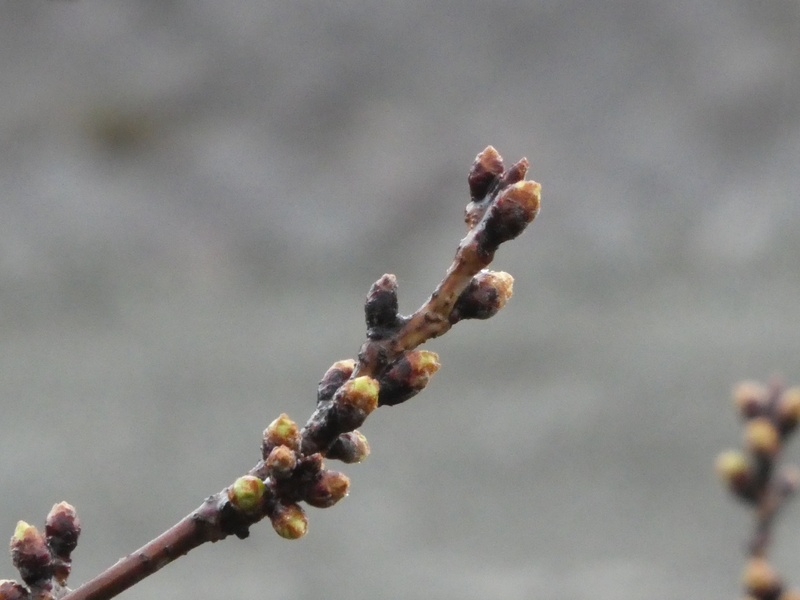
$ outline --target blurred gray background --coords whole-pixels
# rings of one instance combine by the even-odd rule
[[[800,205],[800,4],[795,0],[534,0],[283,3],[251,0],[3,0],[0,6],[0,477],[0,531],[10,536],[18,518],[39,524],[56,500],[76,504],[84,526],[71,583],[76,586],[153,537],[256,463],[261,430],[283,410],[303,423],[313,409],[317,381],[332,362],[355,355],[363,339],[362,301],[371,283],[386,271],[398,275],[402,311],[416,310],[439,280],[462,236],[467,171],[476,153],[492,143],[510,163],[526,155],[544,191],[541,215],[522,238],[500,249],[494,266],[516,276],[514,300],[492,321],[464,323],[426,347],[440,353],[443,367],[424,394],[405,405],[375,412],[364,428],[374,453],[365,464],[342,468],[352,477],[352,496],[329,511],[310,510],[310,533],[298,543],[280,540],[265,522],[248,538],[203,547],[124,594],[123,598],[462,599],[614,600],[737,597],[750,515],[723,492],[712,472],[716,453],[739,442],[740,429],[727,397],[736,380],[778,375],[800,382]],[[777,566],[799,585],[800,514],[795,506],[785,517],[774,547]]]

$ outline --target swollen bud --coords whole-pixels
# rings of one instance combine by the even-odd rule
[[[349,490],[349,478],[342,473],[335,471],[323,470],[319,474],[304,491],[302,499],[310,505],[319,508],[326,508],[332,506],[347,495]]]
[[[293,450],[299,450],[301,438],[300,432],[295,422],[290,419],[284,412],[279,417],[272,422],[265,430],[263,434],[262,449],[262,457],[266,460],[273,448],[282,445],[286,446]]]
[[[484,229],[479,239],[479,247],[484,254],[491,254],[503,243],[517,237],[537,215],[540,207],[541,185],[533,181],[522,181],[509,186],[501,191],[489,207],[484,222]]]
[[[366,459],[371,451],[366,437],[358,431],[351,431],[340,435],[334,442],[327,452],[326,456],[331,459],[339,460],[347,464],[359,463]]]
[[[392,333],[400,323],[400,317],[398,313],[397,280],[393,274],[385,274],[370,287],[365,304],[365,316],[369,339],[382,339]]]
[[[23,586],[16,581],[8,580],[0,580],[0,600],[27,600],[31,597],[29,591]]]
[[[742,452],[735,450],[730,450],[720,454],[717,458],[715,465],[715,469],[722,482],[726,484],[731,492],[745,500],[752,501],[756,499],[756,481],[749,463],[746,456]]]
[[[265,493],[265,483],[259,478],[248,474],[237,479],[228,489],[228,499],[233,506],[241,511],[246,513],[256,511],[260,506]]]
[[[269,516],[273,527],[278,535],[286,539],[297,539],[306,534],[308,526],[308,521],[304,511],[298,504],[277,504]]]
[[[53,506],[46,519],[45,532],[46,540],[53,557],[53,563],[54,577],[61,585],[65,585],[71,571],[71,553],[76,548],[81,530],[81,525],[74,507],[65,501]]]
[[[354,428],[360,425],[363,421],[378,405],[379,387],[378,381],[368,376],[360,376],[344,383],[335,396],[335,403],[340,407],[356,413],[360,416],[363,415],[363,419]]]
[[[777,414],[777,419],[781,433],[785,434],[794,430],[800,420],[800,387],[792,387],[783,391],[778,401],[776,410]]]
[[[769,397],[769,389],[761,383],[756,381],[749,380],[738,383],[734,388],[732,392],[732,398],[733,402],[741,416],[746,419],[750,419],[764,414]]]
[[[285,479],[291,475],[297,463],[297,457],[294,451],[286,446],[281,445],[274,447],[265,461],[265,465],[271,479],[276,480]]]
[[[513,294],[513,278],[509,273],[487,271],[483,270],[476,275],[461,294],[455,304],[449,318],[451,325],[463,319],[487,319],[493,316],[502,309]]]
[[[774,424],[766,417],[757,417],[750,420],[745,427],[744,436],[745,445],[750,451],[759,456],[770,457],[774,456],[780,449],[780,438],[779,433]]]
[[[380,385],[379,405],[393,406],[409,399],[426,387],[433,374],[440,368],[439,357],[435,352],[423,350],[414,350],[405,354],[392,365],[382,377]]]
[[[48,545],[54,555],[64,558],[68,558],[72,551],[76,548],[81,530],[81,524],[74,507],[65,501],[53,506],[46,519],[45,532]]]
[[[338,361],[329,368],[324,375],[318,386],[317,398],[318,402],[322,402],[330,400],[341,385],[350,378],[355,367],[355,362],[352,358],[347,360]]]
[[[776,570],[763,558],[751,558],[746,565],[742,577],[742,583],[748,593],[757,598],[778,598],[781,592],[782,584],[779,576]]]
[[[19,572],[24,582],[30,585],[42,584],[51,579],[53,573],[52,568],[52,558],[44,536],[33,526],[23,521],[19,521],[11,540],[10,547],[12,562]]]
[[[486,196],[495,188],[504,169],[503,159],[493,146],[489,146],[479,154],[478,154],[470,170],[468,177],[471,198],[471,202],[466,206],[465,220],[469,229],[473,228],[482,217],[487,207]]]

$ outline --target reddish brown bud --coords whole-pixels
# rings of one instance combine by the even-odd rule
[[[780,439],[778,431],[772,422],[766,417],[755,417],[748,422],[745,428],[744,437],[745,444],[748,449],[755,454],[760,456],[769,457],[774,456],[780,448]]]
[[[355,367],[355,361],[351,359],[340,361],[335,363],[327,370],[319,384],[317,394],[318,402],[322,402],[330,400],[341,385],[350,378]]]
[[[504,169],[503,159],[494,147],[489,146],[477,155],[470,169],[468,180],[472,201],[479,201],[487,195],[502,173]],[[470,223],[468,217],[466,222]]]
[[[393,333],[401,322],[398,312],[397,282],[395,275],[385,274],[378,281],[374,283],[369,291],[365,304],[365,314],[369,339],[382,339]]]
[[[756,482],[753,472],[746,456],[739,451],[732,450],[721,453],[717,458],[715,465],[715,469],[722,482],[726,484],[731,492],[743,499],[751,502],[755,500],[757,495]]]
[[[233,506],[241,511],[246,513],[253,512],[260,508],[265,492],[265,483],[259,478],[248,474],[237,479],[228,489],[228,499]]]
[[[403,402],[409,399],[426,387],[431,377],[440,367],[439,358],[436,353],[424,350],[415,350],[405,354],[393,364],[381,379],[379,401],[380,405],[392,406]]]
[[[504,171],[499,179],[499,188],[504,188],[519,182],[523,181],[527,172],[529,165],[527,158],[522,158],[508,169]]]
[[[45,532],[48,545],[54,555],[64,558],[68,558],[77,545],[81,529],[81,524],[74,507],[65,501],[53,506],[46,519]]]
[[[455,304],[449,318],[452,324],[464,319],[486,319],[493,316],[502,309],[513,294],[513,277],[507,273],[503,272],[482,271],[472,278],[470,283],[461,294]]]
[[[286,446],[281,445],[274,448],[266,459],[265,464],[270,477],[275,480],[284,479],[290,476],[297,463],[297,457],[294,451]]]
[[[521,181],[503,189],[489,207],[486,215],[483,220],[484,228],[482,235],[478,238],[481,251],[485,254],[490,255],[503,243],[517,237],[538,214],[540,204],[541,186],[535,181]]]
[[[10,547],[13,565],[18,569],[24,582],[30,585],[41,585],[52,578],[52,558],[44,536],[33,526],[23,521],[19,521],[11,540]]]
[[[31,597],[29,591],[23,586],[16,581],[8,580],[0,580],[0,600],[27,600]]]
[[[280,536],[286,539],[297,539],[306,534],[308,526],[308,521],[304,511],[298,504],[277,504],[270,515],[270,519],[274,529]]]
[[[273,448],[280,445],[286,446],[293,450],[299,449],[301,439],[299,430],[295,422],[290,419],[284,412],[279,417],[272,422],[265,430],[263,435],[262,450],[262,457],[266,460]]]
[[[748,593],[757,598],[776,598],[780,595],[782,584],[777,572],[764,558],[751,558],[746,565],[742,577],[742,583]]]
[[[788,433],[794,430],[800,420],[800,387],[793,387],[784,390],[779,399],[776,408],[779,427],[782,434]]]
[[[323,470],[318,476],[305,490],[303,496],[303,500],[310,505],[319,508],[326,508],[332,506],[347,495],[349,490],[349,478],[342,473],[335,471]]]
[[[735,386],[732,393],[732,397],[734,404],[742,417],[748,419],[764,414],[769,397],[769,389],[764,385],[758,382],[749,380],[741,382]]]
[[[348,464],[359,463],[366,459],[370,452],[370,448],[366,438],[359,431],[351,431],[343,434],[339,436],[327,452],[327,458],[338,460]]]

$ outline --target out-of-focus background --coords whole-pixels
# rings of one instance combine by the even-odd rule
[[[312,412],[317,381],[333,361],[354,356],[363,340],[362,302],[369,285],[386,271],[398,275],[403,312],[415,310],[438,282],[462,235],[467,171],[477,152],[492,143],[510,163],[526,155],[544,191],[541,215],[521,239],[502,247],[494,266],[516,276],[515,297],[492,321],[464,323],[426,347],[439,352],[444,366],[423,395],[401,406],[376,412],[363,429],[374,449],[366,464],[342,468],[352,477],[352,496],[329,511],[310,510],[310,532],[301,542],[283,542],[265,522],[248,538],[203,547],[124,594],[124,598],[530,599],[614,600],[737,597],[749,514],[725,495],[712,473],[715,455],[740,440],[728,393],[736,380],[778,375],[800,382],[800,5],[796,0],[620,1],[570,0],[265,2],[253,0],[5,0],[0,6],[0,528],[10,536],[18,518],[39,524],[53,503],[65,499],[77,506],[84,525],[72,578],[76,586],[163,530],[256,463],[261,430],[283,410],[301,422]],[[774,549],[777,566],[790,576],[798,572],[800,513],[796,507],[782,521]]]

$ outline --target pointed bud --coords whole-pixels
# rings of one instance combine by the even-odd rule
[[[284,412],[279,417],[272,422],[265,430],[263,434],[262,449],[262,457],[266,460],[273,448],[280,445],[286,446],[293,450],[298,450],[300,445],[300,432],[295,422],[290,419]]]
[[[539,183],[532,181],[521,181],[503,189],[489,207],[485,216],[481,222],[484,227],[482,232],[477,237],[479,248],[482,254],[491,256],[501,243],[517,238],[538,213],[540,205],[541,187]]]
[[[768,457],[774,456],[780,450],[780,439],[778,431],[771,421],[766,417],[757,417],[750,420],[745,427],[744,437],[745,445],[750,451],[759,456]]]
[[[778,401],[777,408],[777,419],[781,433],[786,434],[794,430],[800,420],[800,387],[792,387],[783,391]]]
[[[777,572],[764,558],[751,558],[746,565],[742,577],[742,583],[748,593],[757,598],[776,598],[780,595],[782,584]]]
[[[265,461],[265,464],[270,477],[274,480],[285,479],[291,475],[297,463],[297,457],[294,451],[286,446],[281,445],[274,448]]]
[[[414,350],[405,354],[390,367],[381,379],[379,405],[393,406],[404,402],[417,394],[426,387],[432,375],[436,373],[440,367],[438,354],[425,350]]]
[[[352,358],[347,360],[338,361],[331,366],[324,375],[318,386],[317,398],[319,403],[330,400],[341,385],[350,378],[355,367],[355,362]]]
[[[757,495],[756,482],[753,472],[747,458],[742,452],[735,450],[730,450],[720,454],[717,458],[715,465],[715,469],[721,481],[727,485],[731,492],[743,499],[751,502],[755,500]]]
[[[41,585],[52,578],[52,558],[44,536],[33,526],[23,521],[19,521],[16,528],[10,544],[12,562],[19,572],[24,582],[30,585]]]
[[[370,448],[366,437],[358,431],[351,431],[343,434],[339,436],[330,448],[327,453],[328,458],[341,461],[347,464],[360,463],[368,457],[370,452]]]
[[[302,508],[296,504],[277,504],[275,508],[270,515],[270,519],[275,530],[280,536],[286,539],[297,539],[306,534],[308,526],[308,520]]]
[[[758,382],[749,380],[738,383],[734,388],[732,394],[733,401],[738,411],[743,418],[748,419],[764,414],[769,397],[769,389],[764,385]]]
[[[513,294],[513,277],[507,273],[503,272],[481,271],[472,280],[459,297],[454,306],[449,319],[452,324],[464,319],[487,319],[493,316],[502,309]]]
[[[265,483],[259,478],[248,474],[237,479],[228,490],[228,499],[233,506],[243,512],[248,513],[257,511],[260,507],[265,493]]]
[[[383,339],[395,331],[401,322],[398,312],[397,281],[395,276],[391,274],[386,274],[373,284],[368,293],[365,305],[365,315],[369,339]]]
[[[310,505],[319,508],[326,508],[332,506],[347,495],[349,490],[349,478],[341,472],[325,470],[319,473],[318,477],[305,490],[302,499]]]
[[[31,597],[29,591],[23,586],[16,581],[8,580],[0,580],[0,600],[27,600]]]
[[[508,169],[504,171],[499,179],[499,187],[504,188],[517,183],[523,181],[528,170],[529,164],[527,158],[522,158]]]
[[[502,157],[492,146],[488,146],[485,150],[478,154],[469,172],[468,181],[472,201],[467,205],[465,213],[465,221],[469,229],[473,228],[482,218],[490,202],[489,193],[496,189],[499,180],[504,168]]]

